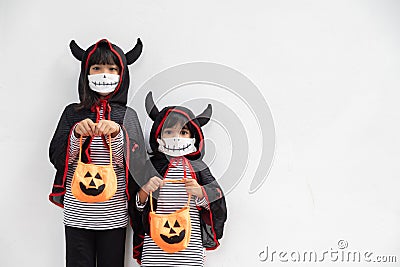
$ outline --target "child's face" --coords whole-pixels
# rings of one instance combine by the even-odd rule
[[[89,70],[89,75],[96,74],[106,73],[113,74],[119,74],[120,71],[118,66],[114,64],[95,64],[91,66]]]
[[[161,138],[172,138],[176,137],[183,138],[191,138],[191,134],[187,126],[186,125],[182,127],[181,124],[176,123],[173,127],[163,128],[161,135]]]
[[[102,74],[104,73],[111,74],[119,75],[120,73],[120,68],[115,64],[93,64],[95,65],[91,65],[89,69],[89,75]],[[97,92],[100,96],[102,98],[110,94],[112,92]]]

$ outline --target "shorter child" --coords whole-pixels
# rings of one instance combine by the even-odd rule
[[[154,104],[150,91],[146,98],[146,109],[150,117],[154,121],[150,135],[150,145],[153,151],[151,161],[155,170],[161,178],[155,176],[144,182],[136,197],[138,216],[142,216],[143,224],[134,231],[134,257],[144,266],[204,266],[205,248],[214,249],[219,246],[218,240],[222,237],[224,225],[227,215],[225,200],[221,189],[207,166],[202,160],[204,153],[204,140],[201,128],[209,121],[211,114],[211,105],[200,115],[195,117],[191,111],[186,108],[178,106],[166,107],[160,113]],[[151,208],[150,202],[157,214],[170,214],[183,208],[187,202],[190,197],[190,221],[191,225],[190,240],[186,248],[180,251],[172,253],[166,252],[156,244],[151,236],[150,229],[149,215]],[[176,243],[184,237],[174,227],[171,222],[166,224],[170,229],[170,233],[177,233],[168,237],[168,243]],[[152,201],[147,200],[150,192],[154,192]],[[183,183],[176,183],[176,181],[183,181]]]

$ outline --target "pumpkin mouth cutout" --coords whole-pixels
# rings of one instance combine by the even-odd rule
[[[164,241],[169,244],[175,244],[180,242],[184,239],[185,235],[185,230],[182,230],[179,235],[173,235],[175,236],[168,237],[162,234],[160,234],[160,236],[163,240]]]
[[[175,244],[181,242],[185,237],[185,233],[186,233],[184,229],[177,235],[177,231],[173,229],[180,228],[182,228],[181,227],[178,222],[179,221],[175,221],[175,223],[173,227],[170,227],[170,226],[167,220],[164,226],[165,228],[169,229],[169,236],[162,234],[160,234],[160,236],[164,242],[168,243],[169,244]]]
[[[91,196],[95,196],[99,195],[104,191],[105,187],[105,185],[100,175],[97,172],[96,176],[92,177],[90,173],[88,171],[84,178],[84,182],[81,181],[79,184],[80,188],[84,194]]]

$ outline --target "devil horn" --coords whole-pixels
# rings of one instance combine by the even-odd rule
[[[155,104],[153,98],[151,90],[147,95],[145,101],[145,105],[146,111],[151,119],[152,119],[154,122],[157,117],[159,113],[159,111]]]
[[[127,65],[131,65],[132,64],[138,59],[142,52],[143,45],[141,40],[138,37],[137,42],[134,48],[125,54],[127,61]]]
[[[74,40],[72,40],[69,45],[72,53],[74,57],[80,61],[82,61],[84,52],[86,52],[83,49],[78,46]]]
[[[208,123],[212,114],[212,105],[210,104],[208,104],[207,108],[199,115],[196,118],[198,121],[201,127]]]

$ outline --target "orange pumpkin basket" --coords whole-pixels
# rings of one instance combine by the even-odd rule
[[[79,145],[80,147],[78,163],[73,176],[71,187],[72,193],[77,200],[84,202],[103,202],[112,198],[115,194],[117,190],[117,180],[112,161],[112,157],[111,136],[109,135],[110,144],[109,155],[110,161],[109,165],[86,164],[81,161],[82,147],[82,135],[80,138]]]
[[[156,214],[153,208],[152,192],[150,192],[150,204],[151,210],[149,214],[150,230],[150,236],[159,247],[166,252],[173,253],[186,249],[190,241],[191,229],[190,212],[190,204],[191,194],[188,194],[188,200],[184,207],[172,213],[168,214]],[[165,182],[180,183],[184,182],[183,178],[179,180],[164,179]]]

